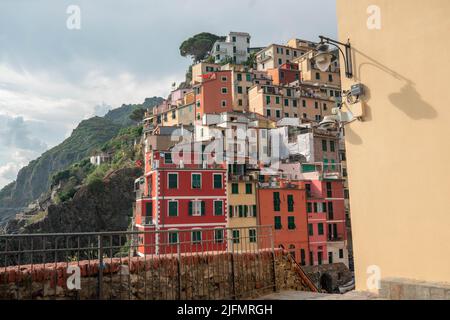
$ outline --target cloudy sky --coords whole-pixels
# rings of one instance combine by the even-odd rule
[[[14,180],[19,169],[47,149],[63,141],[81,120],[94,115],[103,115],[108,109],[118,107],[123,103],[140,103],[147,97],[157,95],[166,96],[172,82],[181,82],[190,60],[179,55],[178,47],[183,40],[192,35],[205,31],[225,36],[230,30],[249,32],[252,36],[252,46],[262,46],[272,43],[283,43],[294,37],[314,40],[320,34],[336,37],[335,0],[234,0],[222,1],[200,0],[69,0],[0,0],[0,187]],[[81,29],[67,29],[68,8],[71,4],[80,7]]]

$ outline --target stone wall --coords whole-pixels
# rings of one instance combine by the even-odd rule
[[[396,278],[385,278],[380,281],[380,289],[378,293],[381,298],[395,300],[450,300],[450,283],[443,283],[419,281],[410,279]]]
[[[86,261],[40,265],[0,268],[0,299],[102,299],[163,300],[178,299],[195,300],[218,299],[241,299],[254,298],[278,290],[297,290],[312,291],[316,289],[288,253],[278,249],[274,253],[267,251],[234,254],[221,252],[201,255],[167,256],[120,258],[106,259],[103,264],[103,272],[99,272],[99,261]],[[68,267],[79,267],[80,275],[80,287],[70,290],[70,283],[76,284],[75,275],[68,273]]]
[[[339,287],[351,281],[352,279],[352,273],[345,264],[341,263],[336,263],[334,264],[329,264],[310,266],[304,266],[303,270],[312,281],[317,288],[322,291],[327,291],[330,293],[339,293]],[[330,288],[325,288],[322,282],[322,278],[328,276],[330,280]]]

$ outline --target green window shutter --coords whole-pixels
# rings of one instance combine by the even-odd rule
[[[279,104],[280,102],[280,97],[276,97],[276,104]]]
[[[219,229],[220,230],[215,230],[215,242],[218,243],[222,243],[223,241],[223,230]]]
[[[327,170],[328,168],[328,159],[324,158],[323,160],[324,166],[323,165],[324,170]]]
[[[214,174],[214,189],[221,189],[222,187],[222,175],[220,175],[216,174],[215,176]]]
[[[330,150],[331,152],[335,152],[335,142],[334,141],[330,141]]]
[[[311,213],[312,211],[312,203],[308,202],[307,205],[307,213]]]
[[[222,215],[223,213],[223,202],[221,201],[215,201],[214,203],[215,215],[218,216]]]
[[[255,218],[257,215],[257,205],[253,205],[253,212]]]
[[[229,207],[229,216],[230,218],[233,217],[233,207],[231,204]]]
[[[280,211],[280,197],[279,192],[274,192],[273,195],[274,211]]]
[[[248,206],[246,205],[242,206],[244,207],[244,217],[247,217],[248,215]]]
[[[233,236],[233,243],[235,243],[235,244],[240,242],[240,234],[239,230],[233,230],[232,234]]]
[[[318,211],[318,207],[317,202],[314,202],[313,204],[314,212],[317,213]]]
[[[271,100],[270,96],[266,96],[266,104],[270,104]]]
[[[251,74],[249,73],[246,74],[246,79],[248,82],[252,81],[251,76]]]
[[[275,216],[274,219],[274,225],[276,230],[282,229],[281,218],[280,216]]]
[[[289,217],[288,218],[288,229],[291,230],[295,229],[296,228],[295,221],[295,217],[291,216]]]
[[[193,174],[192,177],[192,187],[193,189],[197,189],[201,188],[201,175],[199,174]]]
[[[323,223],[319,223],[318,226],[318,233],[319,235],[323,235],[324,234]]]
[[[312,236],[313,234],[313,225],[312,224],[308,224],[308,232],[309,236]]]
[[[327,203],[325,202],[322,203],[323,212],[327,212]]]
[[[238,207],[239,213],[239,217],[243,217],[244,213],[244,210],[242,205],[239,205]]]
[[[252,184],[248,184],[250,183],[246,184],[246,194],[252,194]]]
[[[206,213],[205,208],[205,201],[201,201],[201,214],[203,217]]]
[[[175,174],[168,174],[169,185],[169,189],[174,189],[178,188],[178,186],[177,175]]]
[[[152,211],[153,205],[152,207],[152,202],[147,202],[146,205],[146,215],[147,217],[151,217],[152,215]]]
[[[189,216],[192,216],[193,214],[193,202],[191,201],[189,201],[188,206],[188,212]]]
[[[242,74],[238,73],[237,75],[237,79],[238,81],[242,81]]]
[[[333,159],[331,161],[331,165],[333,171],[335,168],[335,160]]]
[[[172,201],[174,202],[169,202],[169,216],[178,216],[178,202]]]
[[[289,195],[287,196],[288,204],[288,212],[293,212],[294,210],[294,200],[293,195]]]
[[[237,183],[233,183],[232,186],[232,194],[238,194],[239,192],[239,185]]]

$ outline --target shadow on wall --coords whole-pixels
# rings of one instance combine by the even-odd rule
[[[358,70],[354,75],[355,82],[361,82],[361,77],[362,69],[367,66],[371,66],[377,68],[398,80],[405,83],[399,92],[389,94],[388,97],[389,101],[407,116],[414,120],[431,119],[435,118],[438,114],[434,107],[422,99],[422,98],[415,88],[415,84],[409,79],[403,76],[386,66],[375,60],[357,49],[353,48],[352,53],[354,62],[357,61],[356,53],[371,62],[360,63]],[[369,88],[366,87],[366,94],[364,100],[366,107],[364,121],[372,121],[372,116],[370,101],[371,93]]]

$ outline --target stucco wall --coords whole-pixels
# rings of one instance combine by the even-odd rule
[[[337,0],[339,39],[345,42],[349,37],[353,48],[355,81],[359,81],[366,86],[366,107],[364,121],[346,125],[347,164],[348,168],[357,289],[367,289],[368,266],[378,266],[382,278],[397,277],[426,281],[450,282],[450,197],[450,171],[445,168],[450,155],[449,139],[450,133],[450,91],[447,87],[450,68],[448,32],[450,28],[450,0],[422,0]],[[380,29],[369,29],[366,22],[374,13],[368,13],[368,9],[378,9],[370,5],[377,5],[381,12]],[[343,77],[343,90],[348,89],[353,82]]]

